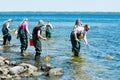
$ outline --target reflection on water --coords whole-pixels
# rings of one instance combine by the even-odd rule
[[[82,57],[80,52],[79,57],[75,56],[74,55],[73,58],[69,61],[81,63],[85,63],[85,61]],[[73,55],[73,53],[71,54]]]
[[[91,78],[88,78],[88,74],[86,73],[85,72],[83,68],[82,67],[86,64],[85,61],[81,56],[80,54],[79,57],[72,57],[72,59],[70,59],[70,64],[71,68],[70,75],[73,79],[74,80],[81,80],[79,79],[84,80],[89,80]]]
[[[99,80],[93,77],[85,71],[90,67],[85,67],[89,64],[85,61],[86,60],[82,58],[81,53],[79,57],[72,57],[72,60],[71,58],[69,64],[71,68],[70,75],[72,77],[69,77],[73,79],[71,80]]]
[[[35,66],[38,67],[39,67],[41,62],[40,61],[40,57],[41,56],[37,55],[35,57]]]
[[[11,50],[10,46],[5,45],[4,47],[3,45],[3,53],[10,52]]]

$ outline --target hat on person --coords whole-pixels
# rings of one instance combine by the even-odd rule
[[[44,26],[44,21],[43,20],[39,20],[38,24],[36,25],[39,26]]]
[[[43,24],[44,26],[44,21],[43,20],[39,20],[38,24]]]
[[[10,22],[13,20],[11,19],[6,20],[9,22]]]
[[[28,21],[28,18],[24,18],[23,21]]]

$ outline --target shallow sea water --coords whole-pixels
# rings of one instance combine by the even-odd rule
[[[93,12],[95,13],[83,12],[70,12],[72,13],[66,12],[61,12],[63,13],[57,12],[0,12],[0,26],[2,26],[2,24],[6,19],[11,18],[13,19],[13,23],[11,25],[11,29],[17,28],[19,24],[22,20],[24,18],[28,18],[29,20],[29,29],[31,33],[33,28],[37,23],[39,19],[44,19],[46,23],[48,21],[46,20],[51,20],[52,23],[54,28],[52,31],[52,37],[50,40],[46,41],[42,41],[42,52],[40,60],[37,63],[34,59],[34,57],[35,51],[33,46],[28,46],[27,52],[31,53],[31,56],[25,58],[20,56],[20,47],[6,47],[2,48],[5,50],[0,50],[0,55],[6,57],[12,58],[12,60],[15,60],[19,62],[26,62],[35,65],[41,63],[50,64],[56,67],[60,67],[64,69],[64,73],[62,76],[58,77],[47,77],[43,75],[36,77],[25,77],[21,79],[24,80],[73,80],[120,80],[120,75],[119,77],[120,71],[120,48],[119,50],[120,44],[120,17],[120,13],[99,13]],[[83,41],[81,41],[81,46],[80,57],[73,57],[72,53],[71,52],[71,48],[70,37],[69,37],[74,25],[77,18],[80,18],[83,23],[83,25],[86,24],[90,24],[92,28],[88,31],[87,36],[90,46],[88,47],[85,46]],[[19,40],[16,39],[16,35],[12,33],[12,39],[11,44],[20,44]],[[51,58],[50,62],[46,62],[42,59],[46,56],[48,56]],[[108,55],[114,56],[113,57],[112,59],[106,59],[107,54]],[[2,47],[2,42],[0,42],[0,47]]]

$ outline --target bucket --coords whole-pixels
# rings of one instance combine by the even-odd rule
[[[29,42],[30,46],[34,46],[33,43],[32,37],[31,39],[30,37]]]
[[[84,38],[84,34],[82,32],[79,37],[82,39]]]
[[[13,34],[17,34],[17,32],[18,34],[17,29],[13,29]]]

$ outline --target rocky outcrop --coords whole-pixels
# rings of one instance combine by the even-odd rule
[[[49,77],[56,76],[60,76],[63,74],[64,70],[61,68],[57,68],[52,66],[48,64],[41,64],[38,69],[36,66],[26,63],[18,63],[14,61],[9,61],[9,59],[8,58],[4,58],[0,56],[0,79],[6,79],[4,80],[8,79],[12,80],[10,79],[21,79],[23,77],[27,76],[28,77],[35,76],[39,76],[43,74],[46,76],[51,76]]]

